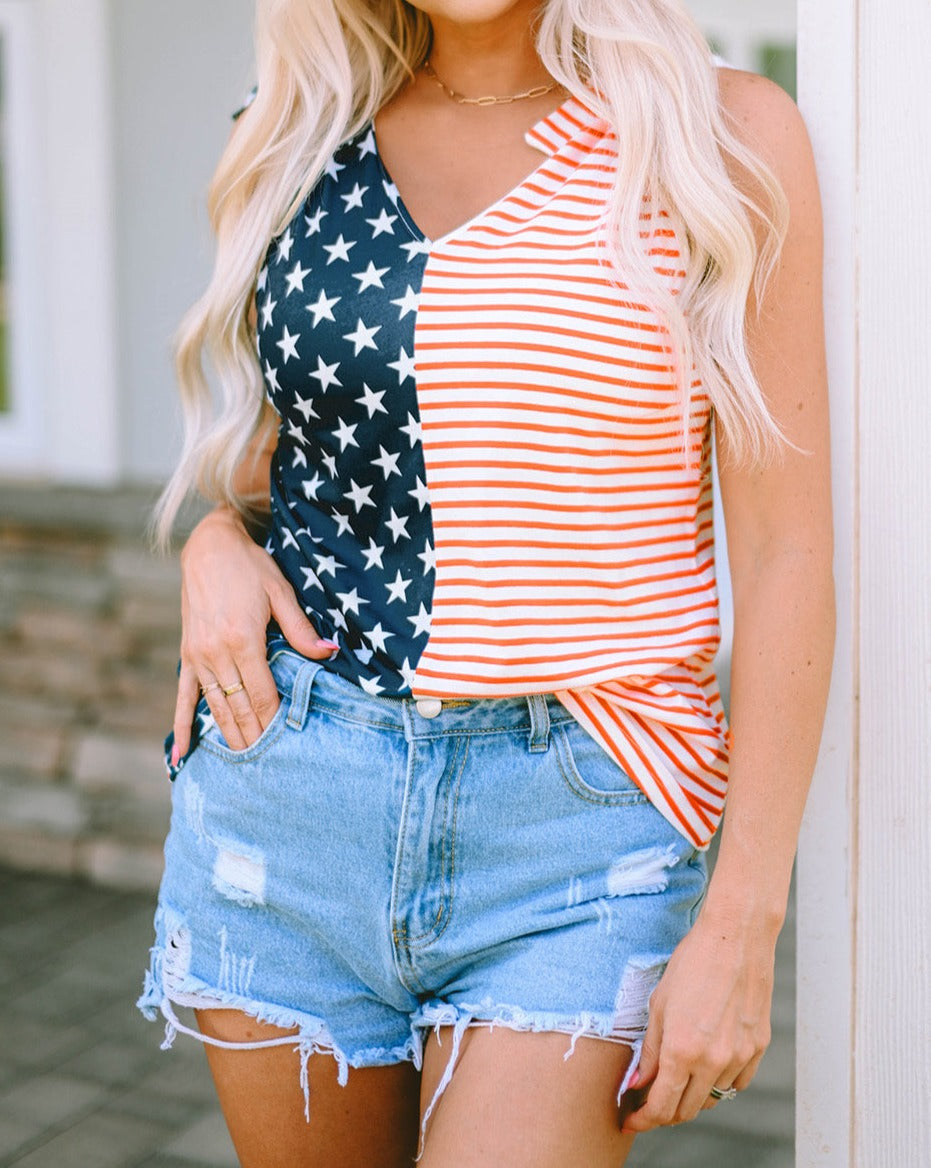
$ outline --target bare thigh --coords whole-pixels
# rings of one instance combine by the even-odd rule
[[[616,1093],[632,1055],[624,1045],[590,1039],[580,1039],[571,1058],[565,1059],[569,1038],[562,1034],[522,1032],[478,1027],[465,1031],[453,1077],[429,1121],[425,1152],[419,1168],[536,1168],[621,1168],[635,1139],[620,1133]],[[431,1034],[426,1048],[421,1091],[421,1110],[429,1106],[451,1051],[451,1038],[444,1032],[441,1046]]]
[[[242,1168],[411,1168],[417,1152],[419,1075],[410,1064],[350,1070],[348,1086],[338,1086],[336,1060],[325,1054],[312,1055],[308,1063],[311,1123],[306,1123],[299,1055],[287,1045],[248,1052],[205,1046],[223,1112]],[[198,1024],[205,1035],[234,1042],[258,1041],[289,1033],[231,1010],[209,1010],[197,1012]]]

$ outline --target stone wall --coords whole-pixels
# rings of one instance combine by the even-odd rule
[[[72,875],[122,887],[151,888],[158,882],[170,794],[160,748],[172,718],[179,633],[178,598],[179,571],[176,557],[159,558],[148,551],[143,532],[152,497],[137,490],[106,492],[0,486],[0,864]]]

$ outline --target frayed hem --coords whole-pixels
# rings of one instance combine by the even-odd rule
[[[418,1070],[422,1067],[423,1041],[420,1031],[412,1027],[407,1040],[393,1047],[366,1047],[349,1054],[336,1043],[326,1022],[321,1017],[262,1002],[206,984],[188,972],[189,950],[183,930],[176,929],[165,947],[157,946],[151,950],[151,964],[145,975],[143,992],[135,1005],[149,1021],[165,1020],[165,1034],[160,1048],[169,1050],[178,1034],[189,1036],[204,1045],[222,1049],[246,1051],[290,1046],[300,1057],[300,1083],[304,1098],[305,1120],[310,1123],[309,1058],[315,1054],[326,1054],[336,1061],[338,1085],[346,1087],[350,1070],[373,1066],[388,1066],[411,1061]],[[254,1042],[236,1042],[213,1038],[183,1023],[176,1014],[175,1006],[198,1009],[227,1009],[239,1012],[261,1023],[294,1032]]]
[[[442,1097],[452,1080],[466,1030],[480,1027],[492,1030],[499,1027],[518,1032],[559,1033],[568,1036],[569,1044],[563,1057],[566,1062],[575,1052],[579,1040],[584,1038],[610,1042],[630,1047],[632,1056],[617,1092],[618,1106],[638,1067],[645,1031],[619,1028],[616,1018],[587,1012],[573,1015],[528,1011],[521,1007],[507,1005],[495,1006],[488,1001],[475,1005],[465,1004],[457,1006],[446,1003],[424,1005],[414,1016],[413,1025],[422,1032],[433,1031],[438,1044],[442,1045],[441,1029],[445,1027],[452,1027],[451,1053],[432,1099],[423,1113],[416,1163],[422,1159],[425,1149],[428,1125]]]

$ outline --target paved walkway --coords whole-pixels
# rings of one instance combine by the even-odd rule
[[[201,1047],[180,1037],[170,1053],[159,1052],[160,1029],[141,1020],[132,1006],[151,938],[152,899],[48,878],[0,872],[0,1168],[235,1168],[237,1163],[217,1109]],[[691,1125],[641,1138],[627,1165],[634,1168],[792,1168],[794,1038],[793,931],[791,920],[779,945],[773,1045],[753,1086],[735,1103],[718,1107]]]

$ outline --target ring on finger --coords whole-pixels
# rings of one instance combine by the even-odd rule
[[[736,1099],[737,1095],[737,1089],[732,1086],[723,1089],[716,1086],[712,1086],[709,1093],[712,1098],[716,1100],[731,1101]]]
[[[217,681],[214,681],[208,684],[199,686],[201,695],[205,696],[212,690],[216,688],[222,688],[221,683]]]
[[[242,692],[245,688],[244,683],[240,680],[230,686],[226,687],[221,687],[225,696],[229,697],[237,693]]]

